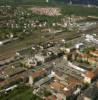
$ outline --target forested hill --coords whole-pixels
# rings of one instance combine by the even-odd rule
[[[67,4],[71,2],[74,4],[84,4],[88,5],[89,4],[94,5],[98,5],[98,0],[47,0],[51,3],[60,4]],[[6,3],[11,5],[14,4],[18,4],[16,5],[21,4],[19,5],[24,4],[38,4],[36,3],[41,4],[39,3],[44,4],[46,0],[0,0],[0,5],[4,5],[6,1]]]
[[[53,1],[57,2],[61,3],[59,2],[64,3],[68,3],[72,2],[74,4],[87,4],[85,5],[89,4],[94,5],[98,5],[98,0],[53,0]],[[52,0],[51,0],[51,1],[52,1]]]

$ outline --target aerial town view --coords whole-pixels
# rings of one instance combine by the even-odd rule
[[[98,0],[0,0],[0,100],[98,100]]]

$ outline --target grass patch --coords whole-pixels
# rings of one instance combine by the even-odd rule
[[[69,15],[70,17],[70,15],[83,16],[98,16],[98,12],[97,14],[98,11],[98,8],[92,7],[90,8],[81,6],[77,6],[71,5],[72,6],[67,5],[63,7],[62,8],[61,13],[64,15]]]
[[[26,86],[19,86],[19,87],[9,92],[10,93],[0,95],[0,100],[41,100],[41,98],[40,97],[35,95],[32,93],[32,89]]]

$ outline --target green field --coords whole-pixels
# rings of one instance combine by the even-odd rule
[[[67,5],[64,7],[62,7],[62,11],[61,11],[63,15],[70,15],[83,16],[98,16],[98,15],[97,11],[98,13],[98,8],[92,7],[91,8],[80,6],[71,6]]]
[[[64,3],[60,3],[54,0],[49,0],[49,3],[46,3],[46,0],[0,0],[0,5],[11,5],[15,7],[16,6],[54,6],[52,7],[56,6],[59,7],[63,7],[62,10],[63,14],[68,15],[72,15],[72,14],[76,15],[85,16],[91,15],[94,16],[98,16],[98,12],[97,14],[98,10],[98,8],[91,7],[91,8],[80,6],[76,6],[72,5],[70,6]]]
[[[37,96],[32,93],[32,89],[28,87],[24,86],[21,86],[17,88],[9,92],[10,93],[0,95],[0,100],[43,100],[41,98]]]

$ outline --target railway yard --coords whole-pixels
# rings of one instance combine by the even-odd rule
[[[45,7],[38,9],[35,7],[31,8],[31,6],[27,9],[19,6],[13,9],[11,6],[0,6],[0,63],[0,100],[22,100],[26,99],[27,100],[98,100],[98,20],[96,16],[96,18],[85,16],[79,16],[73,15],[69,16],[67,15],[65,16],[58,13],[58,8]],[[50,12],[56,8],[55,14],[51,13]],[[23,96],[22,90],[23,88],[24,94]],[[96,93],[93,93],[93,88]],[[27,95],[28,98],[24,96]],[[17,93],[20,91],[20,94]],[[92,95],[89,94],[92,92]],[[15,95],[15,99],[14,98]]]

